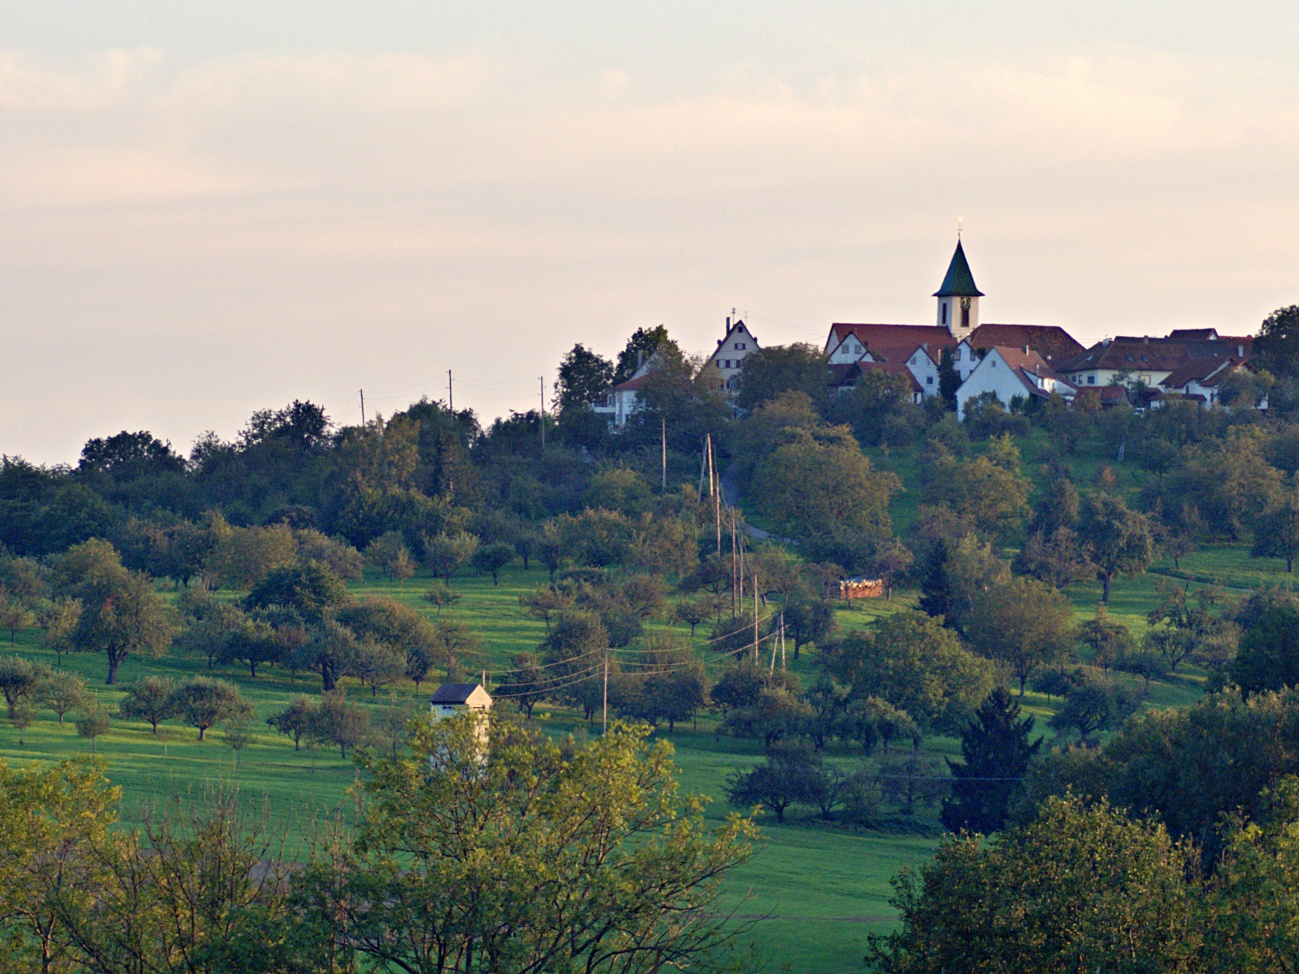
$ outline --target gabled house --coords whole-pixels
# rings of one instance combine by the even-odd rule
[[[707,375],[714,376],[718,387],[729,395],[733,395],[738,389],[738,379],[745,359],[760,349],[758,342],[742,320],[726,317],[726,334],[718,341],[716,349],[705,365]]]
[[[1074,386],[1049,368],[1044,359],[1032,349],[993,346],[984,356],[965,382],[958,389],[956,394],[958,414],[963,420],[968,401],[990,392],[1008,409],[1016,397],[1023,399],[1036,398],[1045,399],[1056,393],[1071,401],[1077,392]]]
[[[1241,371],[1254,372],[1253,367],[1240,359],[1230,357],[1225,359],[1205,358],[1193,359],[1173,372],[1158,385],[1165,395],[1181,396],[1210,406],[1221,402],[1221,386],[1224,379],[1233,374]],[[1267,408],[1265,400],[1257,406],[1263,409]]]
[[[638,391],[643,386],[657,362],[658,357],[657,352],[641,362],[630,379],[611,388],[607,393],[604,401],[592,406],[593,411],[607,418],[611,425],[618,428],[623,428],[638,405]]]
[[[480,684],[476,683],[441,684],[429,699],[432,716],[439,719],[466,712],[488,712],[492,706],[492,698]]]
[[[1063,366],[1062,373],[1079,388],[1108,386],[1122,379],[1128,386],[1139,382],[1148,387],[1158,386],[1177,369],[1187,364],[1191,357],[1181,344],[1146,338],[1114,338],[1100,342]]]
[[[919,405],[927,394],[906,362],[860,361],[848,364],[832,365],[830,371],[829,385],[840,394],[848,394],[854,390],[860,377],[866,374],[875,373],[901,377],[906,381],[911,401]]]

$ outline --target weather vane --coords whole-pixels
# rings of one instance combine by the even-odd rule
[[[963,228],[963,218],[958,216],[958,240],[960,239],[962,234]]]

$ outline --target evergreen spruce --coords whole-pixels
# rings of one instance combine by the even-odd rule
[[[1039,749],[1041,741],[1028,742],[1035,723],[1033,716],[1019,720],[1020,707],[1005,687],[996,687],[976,711],[974,720],[962,735],[963,765],[947,760],[953,778],[952,797],[944,801],[941,818],[949,830],[988,834],[1001,830],[1007,820],[1010,804],[1031,759]]]

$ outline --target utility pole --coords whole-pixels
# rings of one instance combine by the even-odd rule
[[[608,647],[606,647],[604,656],[603,677],[602,708],[602,736],[607,735],[607,702],[608,680]]]
[[[737,571],[736,542],[734,514],[732,510],[731,515],[731,532],[732,562],[731,566],[732,596],[732,617],[735,618],[737,611],[737,595],[738,587],[737,583],[738,575]]]
[[[666,438],[666,418],[661,416],[661,490],[666,493],[667,477],[667,461]]]
[[[758,662],[759,656],[759,608],[758,577],[755,572],[753,586],[753,601],[755,614],[754,627],[753,660],[755,666]]]
[[[452,370],[448,369],[447,371],[448,379],[448,408],[454,418],[453,380]]]
[[[541,449],[544,454],[545,446],[545,415],[544,392],[544,376],[539,377],[540,397],[540,418],[541,440]]]
[[[785,619],[784,621],[783,610],[780,615],[780,650],[782,669],[783,673],[786,669],[785,628]]]
[[[707,444],[708,453],[709,489],[714,500],[715,514],[717,557],[721,557],[721,527],[720,512],[721,500],[715,473],[713,448],[711,440],[711,434],[708,434]]]
[[[362,425],[363,429],[366,424],[364,394],[363,389],[359,390]]]

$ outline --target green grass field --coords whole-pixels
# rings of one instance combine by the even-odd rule
[[[764,815],[760,853],[726,882],[725,903],[752,922],[746,934],[770,970],[835,972],[860,969],[866,935],[887,930],[892,922],[889,880],[901,867],[924,862],[938,841],[937,810],[920,808],[911,827],[890,833],[837,826],[793,810],[786,825]],[[252,681],[245,671],[225,668],[219,674],[237,683],[254,704],[260,724],[258,743],[242,752],[238,770],[217,729],[202,743],[190,727],[169,726],[156,738],[146,725],[117,720],[94,747],[108,762],[108,774],[122,789],[122,820],[136,822],[147,807],[209,788],[237,788],[244,806],[255,815],[264,807],[273,825],[287,832],[292,847],[314,819],[345,806],[345,794],[356,778],[355,766],[335,751],[295,751],[291,742],[260,723],[296,693],[319,693],[319,678],[267,669]],[[535,648],[544,637],[545,625],[524,615],[518,595],[545,580],[545,572],[512,569],[495,588],[489,578],[458,577],[453,586],[463,599],[447,611],[481,635],[485,648],[477,668],[504,668],[515,651]],[[713,798],[707,816],[719,820],[728,813],[723,791],[727,775],[760,759],[758,744],[717,736],[717,719],[707,715],[667,736],[674,743],[683,789]],[[1195,586],[1213,581],[1238,592],[1261,584],[1288,584],[1283,564],[1250,559],[1242,547],[1214,547],[1185,558],[1176,577]],[[50,713],[42,712],[20,748],[16,729],[0,725],[0,758],[11,764],[62,759],[91,749],[69,722],[61,727]],[[1147,575],[1114,583],[1110,613],[1140,634],[1159,579],[1175,573],[1171,564],[1160,563]],[[207,670],[205,660],[170,656],[159,660],[128,658],[118,675],[121,684],[151,674],[180,678]],[[915,593],[898,592],[892,601],[857,602],[839,611],[845,630],[858,629],[877,617],[915,604]],[[1190,702],[1201,692],[1199,675],[1191,671],[1154,684],[1146,705],[1169,706]],[[75,655],[64,658],[64,667],[84,675],[103,703],[115,706],[122,691],[102,686],[106,665],[101,657]],[[416,577],[401,587],[372,579],[352,587],[358,595],[383,593],[431,614],[420,595],[429,580]],[[543,704],[535,711],[538,724],[553,732],[584,731],[585,725],[571,713]],[[1091,617],[1100,598],[1097,584],[1080,584],[1069,589],[1079,621]],[[36,630],[20,631],[14,651],[53,665],[53,655],[38,646]],[[1053,708],[1043,696],[1029,692],[1024,710],[1039,716],[1042,730]],[[433,687],[427,683],[420,692],[407,682],[393,692],[416,707]],[[807,681],[813,677],[817,665],[813,648],[791,667]],[[364,704],[385,704],[387,691],[375,698],[349,680],[349,697]],[[957,741],[938,737],[926,745],[937,754],[957,754]]]

